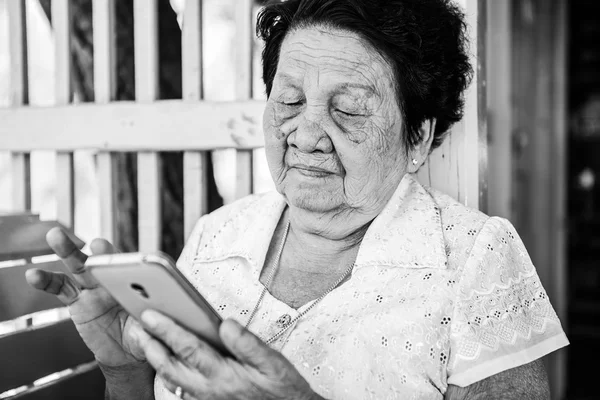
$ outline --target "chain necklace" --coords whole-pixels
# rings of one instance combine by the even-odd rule
[[[292,326],[297,321],[318,304],[321,300],[338,286],[351,272],[354,266],[353,262],[345,271],[343,275],[325,292],[320,297],[315,300],[304,310],[295,317],[284,324],[278,332],[264,342],[270,344],[276,340]],[[261,304],[271,282],[280,263],[280,259],[283,249],[290,227],[290,223],[288,219],[286,227],[273,264],[274,265],[269,274],[265,282],[264,287],[254,308],[248,320],[245,325],[245,329],[249,326],[256,314]]]

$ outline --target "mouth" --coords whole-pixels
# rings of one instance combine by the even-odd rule
[[[291,167],[300,173],[300,174],[311,177],[323,177],[327,176],[334,175],[334,172],[324,169],[316,167],[304,165],[295,165]]]

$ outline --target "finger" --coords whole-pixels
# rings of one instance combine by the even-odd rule
[[[175,394],[176,390],[179,385],[183,389],[183,393],[182,394],[181,399],[188,400],[197,400],[203,397],[197,397],[191,394],[191,392],[186,391],[185,386],[172,383],[165,380],[163,380],[165,388],[170,392],[174,394]]]
[[[130,354],[140,361],[145,360],[144,348],[148,342],[152,338],[134,318],[128,317],[125,323],[124,330],[125,334],[123,338],[123,344]]]
[[[228,319],[221,324],[219,333],[224,345],[236,358],[241,363],[247,364],[265,373],[278,370],[281,366],[281,359],[280,355],[261,340],[234,320]]]
[[[91,251],[93,255],[112,254],[118,253],[117,249],[108,241],[104,239],[98,238],[100,239],[95,239],[91,242],[90,247]]]
[[[212,375],[218,366],[222,363],[223,359],[212,347],[192,333],[183,328],[177,324],[171,319],[153,310],[146,310],[141,317],[142,321],[151,334],[164,342],[179,359],[187,365],[192,367],[200,372],[207,377]]]
[[[26,279],[29,285],[35,288],[57,296],[62,303],[68,306],[76,301],[80,292],[76,285],[69,276],[63,273],[51,272],[35,268],[26,271]]]
[[[47,233],[46,238],[48,243],[53,250],[61,259],[70,272],[72,273],[75,280],[82,288],[93,288],[97,286],[97,282],[85,268],[84,266],[87,256],[78,249],[78,248],[62,229],[58,228],[53,228]]]
[[[153,338],[145,343],[144,349],[146,359],[152,366],[163,380],[170,391],[174,392],[177,386],[181,386],[184,391],[189,395],[198,391],[198,388],[206,387],[206,382],[202,375],[195,374],[181,363],[179,359],[172,355],[167,347],[166,347],[157,340]],[[191,383],[192,381],[195,387],[192,388]]]

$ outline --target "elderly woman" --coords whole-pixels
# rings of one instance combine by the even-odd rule
[[[447,196],[419,184],[414,175],[433,148],[441,144],[448,129],[462,117],[463,95],[472,71],[466,53],[464,16],[450,0],[290,0],[267,4],[258,18],[258,32],[265,42],[263,72],[268,100],[263,117],[266,153],[277,192],[247,197],[199,219],[177,266],[226,319],[219,330],[224,344],[235,357],[223,357],[201,339],[164,316],[149,310],[142,316],[142,328],[91,279],[83,265],[85,258],[60,231],[50,232],[48,240],[74,274],[74,279],[40,270],[27,274],[30,284],[56,294],[69,306],[74,323],[99,362],[107,380],[107,394],[110,399],[173,399],[458,399],[547,399],[549,394],[541,357],[569,343],[522,243],[510,222],[469,209]],[[96,253],[111,251],[109,243],[96,240],[91,246]]]

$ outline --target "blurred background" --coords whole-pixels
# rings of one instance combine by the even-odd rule
[[[486,166],[484,202],[480,203],[482,211],[510,219],[521,234],[571,342],[569,348],[551,356],[550,373],[558,398],[571,400],[598,399],[595,362],[600,356],[600,122],[600,0],[475,0],[480,7],[478,16],[480,93],[485,96],[480,118],[486,130],[486,154],[480,157]],[[202,18],[204,99],[227,102],[236,98],[235,50],[240,38],[236,31],[235,13],[240,0],[205,0]],[[27,17],[28,105],[51,106],[55,104],[55,80],[54,43],[50,0],[26,0]],[[185,0],[158,0],[160,99],[182,99],[181,52],[181,21]],[[74,231],[85,243],[101,234],[100,203],[95,150],[79,150],[74,153],[75,193]],[[72,83],[74,104],[94,101],[92,0],[72,0],[73,22],[71,50],[73,65]],[[163,154],[166,161],[162,164],[163,250],[177,257],[184,242],[183,215],[183,170],[182,153]],[[136,162],[134,153],[121,153],[116,162],[118,181],[117,221],[119,234],[115,239],[121,250],[137,250]],[[119,0],[116,4],[116,101],[135,99],[133,45],[133,0]],[[31,210],[45,220],[57,219],[55,152],[31,151]],[[235,199],[236,150],[218,150],[210,153],[210,211]],[[0,107],[11,107],[11,81],[7,3],[22,0],[0,0]],[[10,194],[13,189],[10,153],[0,151],[0,211],[14,212]],[[259,148],[253,151],[254,192],[268,191],[273,185]],[[259,67],[260,43],[256,42],[252,49],[253,99],[264,99]]]

